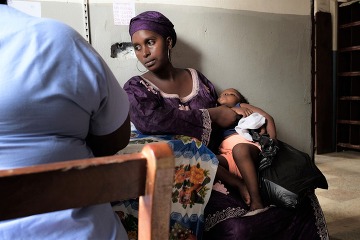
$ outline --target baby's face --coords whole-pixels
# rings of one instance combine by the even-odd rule
[[[217,100],[219,104],[224,105],[228,107],[233,107],[239,102],[239,98],[236,93],[233,89],[227,89],[220,93],[218,100]]]

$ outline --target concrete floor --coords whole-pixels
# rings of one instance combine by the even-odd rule
[[[329,186],[329,190],[316,189],[316,194],[324,213],[327,224],[330,237],[330,240],[356,240],[360,239],[360,152],[348,151],[332,153],[329,154],[315,155],[315,162],[318,167],[323,173],[327,179]]]

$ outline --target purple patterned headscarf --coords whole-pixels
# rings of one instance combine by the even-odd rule
[[[129,27],[129,33],[131,37],[136,31],[143,30],[149,30],[155,32],[160,35],[164,37],[165,40],[169,35],[172,39],[172,46],[174,47],[176,43],[177,37],[176,33],[174,29],[174,25],[172,23],[169,19],[159,12],[155,11],[147,11],[138,15],[131,19]]]

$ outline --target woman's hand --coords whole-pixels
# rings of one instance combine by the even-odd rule
[[[220,107],[210,108],[208,109],[210,116],[211,120],[221,127],[224,128],[230,127],[232,125],[237,121],[237,113],[230,108],[225,106],[218,106]]]
[[[231,109],[237,113],[239,115],[243,115],[241,116],[246,117],[252,114],[254,112],[250,109],[245,107],[232,107]]]

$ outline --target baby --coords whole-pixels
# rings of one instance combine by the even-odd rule
[[[232,108],[237,114],[244,116],[236,127],[224,130],[224,139],[219,148],[220,155],[224,157],[226,161],[219,159],[220,164],[228,169],[231,173],[243,178],[246,188],[242,188],[241,194],[245,202],[250,205],[250,209],[251,211],[264,208],[259,191],[257,175],[257,170],[259,163],[259,154],[261,150],[259,143],[253,141],[246,128],[255,129],[261,134],[268,133],[271,139],[276,139],[276,129],[274,119],[266,112],[259,108],[249,104],[247,100],[240,92],[232,88],[224,90],[219,96],[218,101],[219,104]]]

